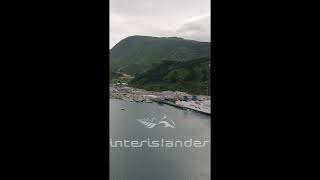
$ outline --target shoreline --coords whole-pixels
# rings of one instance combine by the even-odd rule
[[[149,91],[142,89],[135,88],[124,85],[109,85],[110,91],[110,95],[109,99],[117,99],[129,102],[143,103],[152,103],[154,102],[162,104],[166,104],[180,109],[187,110],[191,110],[208,115],[211,115],[211,97],[202,95],[197,96],[195,95],[190,95],[184,92],[174,91],[165,91],[159,92]]]
[[[171,90],[158,92],[156,91],[149,91],[142,89],[132,87],[125,85],[109,85],[109,93],[110,97],[120,99],[126,100],[129,99],[139,99],[137,100],[146,99],[152,99],[161,97],[169,99],[180,99],[182,100],[184,96],[190,97],[195,96],[196,96],[199,101],[211,100],[211,96],[201,95],[192,95],[185,92],[175,91],[169,91]]]

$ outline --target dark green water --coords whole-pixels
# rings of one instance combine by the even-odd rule
[[[131,141],[156,140],[185,141],[191,139],[201,141],[210,141],[210,116],[191,111],[185,111],[166,105],[161,105],[157,103],[137,103],[111,99],[110,102],[110,137],[112,141],[127,140]],[[140,147],[110,147],[110,179],[115,180],[206,180],[210,180],[210,148],[211,142],[203,147],[150,147],[146,146]],[[175,128],[165,127],[159,124],[153,128],[148,128],[136,119],[155,118],[160,119],[165,116],[175,123]],[[120,110],[124,108],[127,110]]]

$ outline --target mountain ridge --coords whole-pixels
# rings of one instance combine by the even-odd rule
[[[140,73],[144,72],[150,68],[153,63],[160,63],[163,61],[185,61],[193,59],[202,58],[211,56],[211,42],[203,42],[176,37],[156,37],[150,36],[134,35],[121,40],[110,51],[110,68],[111,72],[121,71],[131,75],[136,75]]]

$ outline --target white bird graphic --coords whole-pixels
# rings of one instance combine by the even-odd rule
[[[157,123],[153,123],[154,119],[155,119],[157,118],[152,118],[152,121],[151,122],[145,119],[140,119],[136,120],[138,121],[144,125],[148,128],[154,128],[156,125],[163,124],[165,125],[162,127],[165,127],[175,128],[175,123],[171,120],[169,120],[173,123],[171,125],[168,121],[164,120],[167,119],[166,115],[164,115],[164,117]]]
[[[159,121],[159,123],[157,124],[163,123],[166,125],[163,127],[168,127],[175,128],[174,125],[175,127],[175,123],[171,120],[169,121],[171,121],[173,125],[172,126],[169,122],[165,121]],[[162,120],[167,119],[166,115],[164,114],[163,118],[162,119]]]
[[[138,119],[138,121],[144,125],[148,128],[152,128],[156,126],[158,124],[150,122],[143,120]]]
[[[168,127],[175,128],[174,126],[170,124],[166,121],[159,121],[158,126],[160,124],[164,124],[164,127]]]

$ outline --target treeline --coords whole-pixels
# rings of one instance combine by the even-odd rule
[[[186,92],[194,94],[201,94],[210,95],[210,89],[211,75],[210,70],[211,66],[211,62],[210,58],[201,58],[199,59],[191,60],[182,62],[172,61],[164,61],[161,63],[154,63],[151,68],[145,72],[138,75],[132,80],[128,83],[132,86],[149,90],[156,91],[173,90]]]

